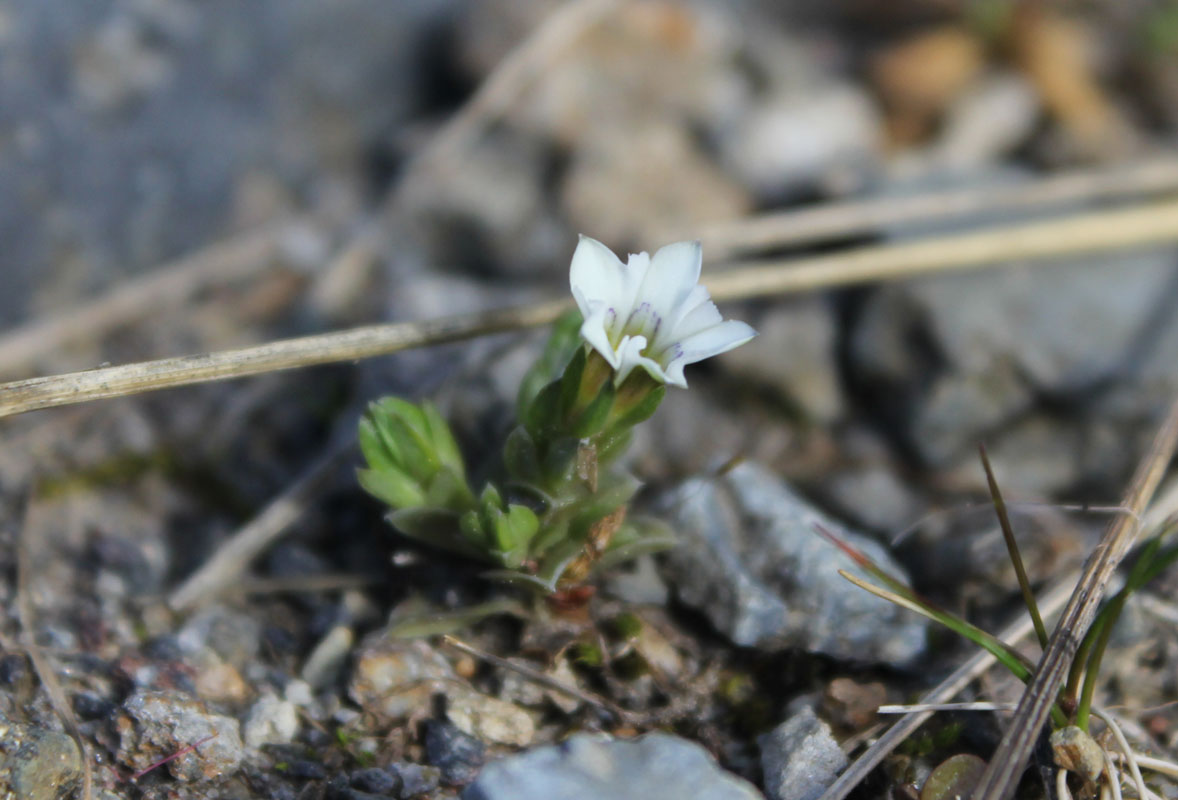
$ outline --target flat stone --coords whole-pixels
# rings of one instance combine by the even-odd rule
[[[766,794],[773,800],[816,800],[848,764],[848,759],[833,737],[827,724],[816,717],[813,710],[807,707],[790,718],[759,739]]]
[[[745,461],[718,478],[692,479],[659,499],[681,541],[665,557],[669,579],[683,602],[703,612],[717,629],[735,644],[771,650],[794,648],[852,660],[905,665],[924,651],[925,621],[853,585],[837,573],[842,569],[867,577],[848,556],[816,530],[817,524],[870,557],[886,571],[906,581],[903,570],[878,543],[845,527],[810,505],[767,469]]]
[[[198,701],[176,692],[139,692],[129,698],[115,715],[114,726],[120,742],[115,760],[135,771],[145,769],[178,752],[189,750],[167,762],[164,766],[175,779],[186,782],[216,779],[236,772],[245,756],[237,720],[211,713]]]
[[[650,733],[633,740],[617,740],[594,734],[576,734],[561,744],[537,749],[488,764],[476,780],[462,795],[463,800],[597,800],[604,797],[613,800],[682,800],[691,796],[713,800],[763,800],[761,793],[743,779],[724,771],[701,745],[668,734]]]
[[[13,800],[55,800],[80,779],[82,768],[81,756],[75,742],[66,734],[34,726],[0,721],[0,795]]]

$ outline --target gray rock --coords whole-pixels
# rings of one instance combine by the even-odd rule
[[[399,718],[428,709],[434,694],[445,694],[447,698],[446,714],[448,720],[464,733],[492,743],[527,746],[535,734],[535,723],[528,713],[512,703],[482,694],[464,684],[456,675],[445,657],[424,642],[392,639],[378,635],[365,643],[356,656],[349,692],[353,700],[365,709],[390,718]]]
[[[882,465],[865,465],[838,472],[832,475],[823,488],[832,503],[843,515],[861,525],[879,532],[895,534],[914,522],[921,513],[922,508],[912,490],[899,480],[894,470]]]
[[[248,713],[243,726],[243,737],[247,746],[257,748],[267,744],[277,744],[290,742],[298,732],[299,726],[298,712],[294,703],[271,694],[265,694],[253,705]]]
[[[833,737],[829,726],[817,717],[808,706],[759,739],[764,780],[767,796],[773,800],[813,800],[821,795],[848,763],[847,757]]]
[[[75,743],[68,735],[34,726],[0,721],[0,795],[15,800],[55,800],[79,780],[82,768],[81,756]]]
[[[451,786],[460,786],[470,783],[478,773],[485,760],[486,748],[484,744],[474,737],[465,733],[452,723],[442,720],[430,720],[425,724],[424,742],[427,762],[440,769],[442,782]]]
[[[1033,407],[1038,396],[1046,395],[1081,404],[1107,383],[1122,377],[1133,380],[1133,367],[1141,364],[1145,346],[1164,330],[1176,292],[1173,249],[1157,249],[1116,255],[1071,258],[1066,265],[1015,265],[982,273],[927,278],[884,289],[871,298],[851,337],[852,370],[882,396],[913,405],[912,413],[899,420],[902,435],[930,465],[943,466],[970,452],[985,431],[993,430]],[[1178,383],[1178,372],[1171,361],[1146,374],[1137,388],[1140,399],[1130,405],[1139,412],[1157,400],[1156,389]]]
[[[166,768],[175,779],[186,782],[216,779],[236,772],[245,756],[237,720],[210,713],[200,702],[174,692],[140,692],[129,698],[115,715],[114,726],[120,741],[115,760],[135,771],[142,770],[182,751],[187,751],[166,763]]]
[[[814,529],[817,522],[876,561],[884,569],[904,580],[903,571],[879,544],[849,530],[815,509],[765,468],[745,462],[716,478],[691,480],[664,496],[659,503],[666,509],[681,540],[665,559],[670,580],[684,602],[702,611],[718,630],[738,645],[772,649],[797,648],[842,658],[898,664],[908,663],[923,651],[925,626],[923,620],[852,585],[838,574],[839,568],[861,573],[847,556]]]
[[[761,800],[762,796],[751,784],[721,769],[702,746],[668,734],[651,733],[632,740],[613,740],[604,736],[577,734],[559,745],[541,748],[489,764],[462,796],[464,800],[595,800],[602,797],[617,800],[680,800],[686,797],[705,797],[711,800]]]
[[[412,114],[420,83],[423,32],[456,6],[455,2],[399,3],[393,15],[384,0],[344,0],[328,9],[317,2],[274,0],[220,6],[213,15],[190,1],[101,0],[81,6],[16,3],[4,7],[5,71],[0,77],[0,126],[5,144],[0,153],[0,177],[10,190],[0,197],[0,230],[5,231],[4,267],[0,271],[0,319],[12,322],[32,313],[27,300],[58,302],[83,296],[251,222],[242,201],[251,179],[271,182],[279,195],[338,164],[350,169],[399,122]]]
[[[366,641],[355,655],[353,672],[349,686],[349,695],[360,707],[390,718],[404,717],[414,712],[420,713],[429,707],[430,698],[436,693],[445,693],[457,679],[449,663],[444,656],[422,641],[406,641],[377,636]]]
[[[883,141],[881,117],[872,100],[860,86],[827,80],[803,88],[794,86],[772,97],[744,117],[720,142],[722,156],[731,169],[759,194],[772,196],[789,195],[829,182],[832,178],[845,179],[848,172],[865,173],[878,166]]]
[[[535,733],[535,723],[528,713],[511,702],[488,696],[463,686],[455,686],[447,693],[446,718],[464,732],[490,743],[525,746],[531,743]]]

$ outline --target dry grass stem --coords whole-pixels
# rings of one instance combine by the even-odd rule
[[[880,714],[907,714],[924,712],[967,711],[995,712],[1013,710],[1016,706],[1012,703],[1000,703],[984,701],[976,702],[940,703],[922,703],[903,705],[881,705],[876,712]]]
[[[921,223],[996,211],[1042,210],[1066,204],[1125,198],[1173,191],[1178,188],[1178,159],[1159,159],[1127,167],[1070,173],[1010,186],[985,187],[926,193],[907,197],[886,197],[831,204],[709,224],[699,229],[669,231],[659,239],[668,241],[688,237],[701,238],[706,253],[713,259],[724,259],[739,253],[811,243],[840,237],[870,233],[885,227],[910,222]]]
[[[708,285],[716,299],[730,300],[808,291],[950,271],[1012,261],[1053,258],[1077,254],[1178,241],[1178,203],[1174,202],[939,238],[926,241],[867,247],[832,255],[805,259],[748,263],[714,276]],[[506,309],[420,322],[393,323],[280,341],[232,351],[159,360],[0,384],[0,417],[38,409],[318,364],[347,361],[549,323],[571,304],[563,299],[526,308]]]
[[[1056,691],[1069,667],[1081,640],[1091,624],[1114,571],[1136,539],[1140,527],[1131,515],[1115,518],[1086,564],[1082,575],[1057,624],[1032,680],[1025,690],[1009,729],[990,761],[975,791],[976,800],[1004,800],[1012,794],[1056,695]],[[1178,441],[1178,399],[1171,407],[1148,452],[1140,463],[1122,504],[1140,513],[1144,512],[1173,457]]]
[[[726,300],[827,289],[855,284],[903,279],[921,275],[969,269],[989,264],[1052,258],[1178,241],[1178,202],[1141,205],[1123,210],[1082,214],[1044,222],[996,228],[917,241],[865,247],[812,258],[751,261],[734,264],[734,269],[712,276],[707,285],[716,299]]]

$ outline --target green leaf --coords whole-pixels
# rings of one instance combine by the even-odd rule
[[[461,514],[459,521],[460,532],[463,536],[472,546],[479,548],[480,552],[485,552],[489,546],[489,542],[484,530],[479,511],[471,510]]]
[[[448,468],[443,468],[434,477],[426,489],[426,504],[429,505],[448,508],[455,511],[462,511],[472,508],[475,504],[474,498],[464,478]]]
[[[430,440],[441,464],[454,472],[458,476],[465,477],[465,467],[462,455],[449,425],[441,416],[431,403],[425,402],[423,406],[423,415],[428,428]]]
[[[357,478],[362,488],[370,494],[396,509],[420,507],[426,504],[426,497],[420,486],[405,474],[391,467],[380,469],[357,469]]]
[[[543,388],[521,416],[521,420],[529,433],[535,440],[541,440],[557,429],[560,416],[561,388],[561,381],[554,381]]]
[[[559,379],[561,390],[559,413],[561,419],[565,418],[576,405],[581,389],[581,382],[587,360],[587,351],[582,348],[575,352]]]
[[[526,506],[518,504],[512,504],[507,508],[506,523],[509,529],[512,540],[516,546],[526,546],[533,538],[539,530],[539,520],[534,512]]]
[[[576,351],[583,346],[579,330],[583,320],[579,312],[574,309],[565,313],[554,323],[552,332],[541,355],[529,370],[521,383],[517,401],[517,414],[522,418],[526,409],[533,403],[540,390],[558,378],[563,372]]]
[[[398,466],[391,453],[387,450],[374,422],[365,416],[360,421],[358,428],[358,439],[361,450],[369,466],[374,469],[396,469]]]
[[[486,550],[471,543],[464,537],[459,515],[449,510],[425,507],[392,511],[386,518],[400,532],[407,537],[420,541],[430,546],[446,550],[476,560],[487,560]]]
[[[432,446],[425,428],[414,423],[425,421],[418,413],[416,420],[404,416],[388,417],[385,429],[388,433],[388,437],[396,442],[400,450],[402,461],[402,469],[423,481],[429,479],[440,467],[440,461]]]
[[[535,481],[540,477],[539,454],[533,439],[524,426],[517,426],[510,432],[504,445],[503,453],[504,465],[507,472],[514,480],[525,482]]]

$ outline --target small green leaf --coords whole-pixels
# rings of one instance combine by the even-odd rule
[[[557,428],[560,415],[561,385],[559,381],[554,381],[543,388],[537,395],[534,400],[522,414],[521,419],[529,434],[537,441],[544,439]]]
[[[462,511],[471,508],[475,502],[472,494],[463,477],[448,468],[444,468],[437,473],[429,484],[426,491],[426,504],[434,506],[449,508],[456,511]]]
[[[524,426],[517,426],[509,434],[505,443],[503,453],[504,464],[509,476],[518,481],[535,481],[539,476],[539,454],[533,439]]]
[[[534,512],[526,506],[518,504],[511,504],[508,508],[506,519],[507,524],[511,532],[512,539],[516,546],[527,545],[539,530],[539,520]]]
[[[391,454],[386,448],[382,438],[372,420],[366,417],[361,419],[358,428],[358,438],[361,450],[369,466],[378,470],[387,468],[394,469],[398,466]]]
[[[561,391],[559,409],[559,419],[564,420],[576,406],[582,389],[581,384],[587,360],[586,350],[582,348],[577,350],[568,364],[559,380]]]
[[[426,504],[426,497],[420,486],[403,473],[391,467],[381,469],[357,469],[357,478],[362,488],[370,494],[396,509],[419,507]]]
[[[485,551],[489,543],[482,524],[480,514],[474,509],[461,514],[459,521],[460,532],[470,544]]]
[[[407,472],[424,481],[433,475],[440,467],[440,461],[434,450],[425,430],[404,417],[389,417],[387,424],[388,437],[397,443],[402,459],[401,467]]]
[[[389,522],[402,534],[430,546],[450,551],[469,558],[486,561],[487,557],[485,547],[480,547],[466,539],[459,515],[445,509],[422,507],[391,512],[387,517]]]
[[[439,460],[443,466],[447,467],[459,476],[465,476],[465,467],[462,455],[449,425],[441,416],[431,403],[425,402],[423,406],[423,415],[427,425],[430,439]]]
[[[531,367],[521,383],[517,401],[517,414],[522,418],[526,409],[533,403],[540,390],[558,378],[563,372],[576,351],[583,346],[579,331],[583,320],[578,310],[570,310],[564,314],[554,323],[552,332],[539,359]]]

